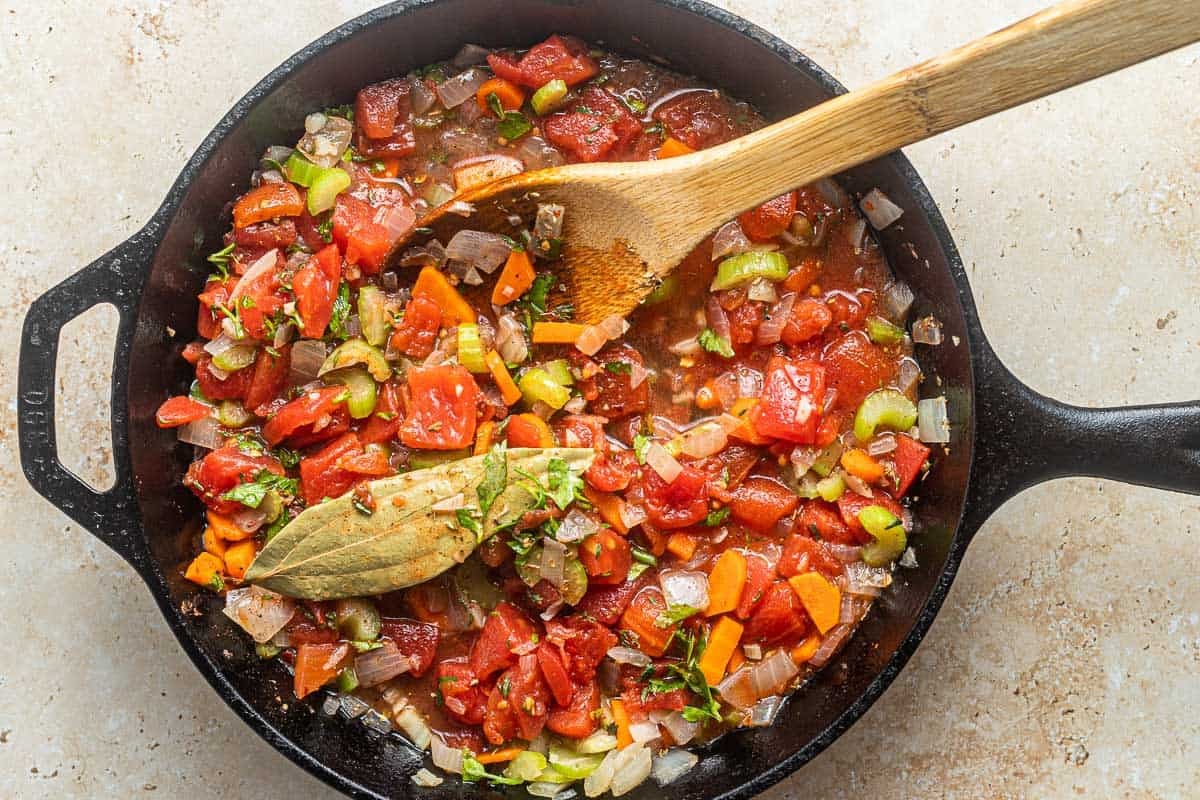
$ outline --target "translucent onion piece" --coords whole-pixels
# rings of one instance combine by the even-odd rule
[[[756,343],[760,345],[770,345],[780,341],[782,333],[790,317],[796,298],[795,293],[786,293],[778,301],[769,311],[766,317],[759,326],[756,336]]]
[[[828,203],[835,208],[845,208],[849,203],[849,198],[838,184],[829,178],[826,178],[815,181],[814,186],[826,201]]]
[[[901,567],[910,569],[918,567],[918,563],[914,549],[911,547],[907,547],[897,563]]]
[[[415,115],[422,115],[431,109],[437,100],[437,95],[428,85],[424,79],[414,78],[411,82],[410,96],[411,100],[412,110]]]
[[[578,395],[571,398],[563,407],[563,411],[569,414],[578,414],[583,412],[586,408],[587,400],[583,397]]]
[[[475,210],[474,205],[465,201],[454,201],[447,207],[447,212],[466,218],[471,216]]]
[[[411,778],[412,782],[418,786],[424,788],[432,788],[438,786],[443,783],[444,779],[426,768],[422,767]]]
[[[539,614],[539,616],[545,623],[555,618],[565,605],[565,603],[561,598],[552,604],[544,611]]]
[[[393,720],[395,726],[399,728],[413,745],[422,751],[428,749],[433,738],[431,729],[420,712],[412,706],[408,706],[400,711]]]
[[[435,766],[448,772],[461,775],[463,766],[463,753],[461,749],[448,747],[439,736],[434,736],[431,741],[431,757]]]
[[[278,326],[274,337],[272,343],[275,348],[279,348],[289,343],[294,337],[296,333],[296,326],[291,322],[287,322]]]
[[[554,798],[558,800],[569,800],[575,796],[575,791],[561,783],[550,781],[536,781],[525,784],[525,791],[530,795],[534,797],[549,798]]]
[[[687,721],[679,711],[670,711],[660,723],[666,728],[677,745],[685,745],[693,739],[699,731],[701,724]]]
[[[758,699],[753,681],[754,667],[744,666],[724,678],[715,688],[718,693],[724,701],[735,708],[744,709],[753,705]]]
[[[652,721],[645,720],[633,723],[629,727],[629,731],[635,742],[643,744],[655,741],[661,738],[661,732],[658,725]]]
[[[878,596],[880,589],[890,586],[893,581],[891,573],[886,569],[878,567],[872,567],[860,561],[846,563],[846,591],[850,593],[871,596]]]
[[[448,109],[454,108],[460,105],[469,98],[473,99],[479,87],[486,81],[488,76],[486,71],[472,67],[442,82],[437,88],[437,93],[443,104]]]
[[[212,416],[204,418],[187,423],[179,428],[177,434],[178,440],[188,444],[211,450],[219,449],[224,444],[224,438],[221,433],[219,420]]]
[[[821,450],[815,447],[801,445],[794,447],[789,457],[798,479],[808,472],[820,456]]]
[[[646,654],[641,651],[636,649],[618,645],[611,648],[607,651],[607,656],[619,664],[629,664],[640,667],[648,666],[652,663],[652,659]]]
[[[600,764],[584,781],[584,792],[587,797],[597,797],[609,790],[612,780],[616,764],[621,757],[622,750],[609,750]]]
[[[257,586],[250,587],[230,590],[226,595],[223,613],[241,627],[258,643],[267,643],[295,616],[296,604],[288,598]]]
[[[775,694],[781,694],[800,671],[786,650],[779,649],[766,658],[753,668],[751,683],[756,700]]]
[[[320,368],[326,357],[326,344],[319,340],[303,339],[295,343],[291,353],[289,382],[294,385],[303,385],[316,379]]]
[[[728,316],[718,301],[715,295],[709,295],[706,305],[706,316],[708,327],[718,336],[731,342],[731,330]]]
[[[847,593],[842,596],[839,617],[839,624],[856,625],[868,612],[873,599],[866,596]]]
[[[829,631],[812,657],[809,661],[809,665],[819,669],[827,664],[853,630],[853,625],[838,625]]]
[[[686,339],[677,342],[669,346],[670,352],[676,355],[697,355],[701,353],[703,349],[695,335]]]
[[[849,473],[844,473],[842,476],[848,488],[860,496],[868,498],[873,497],[873,492],[867,483],[860,478]]]
[[[895,435],[889,432],[885,432],[874,437],[867,445],[866,450],[871,456],[880,456],[894,451],[897,446]]]
[[[628,331],[629,327],[629,323],[622,317],[618,315],[610,315],[602,320],[597,326],[601,329],[610,340],[618,338]]]
[[[758,302],[774,303],[778,301],[779,297],[773,282],[761,277],[752,280],[747,287],[747,299]]]
[[[667,483],[673,483],[682,471],[682,467],[676,459],[658,442],[654,442],[646,449],[645,462]]]
[[[555,538],[561,542],[574,543],[599,530],[599,525],[595,520],[573,507],[562,520],[555,534]]]
[[[640,364],[635,362],[630,364],[630,387],[635,390],[647,379],[649,372],[645,367]]]
[[[785,702],[785,697],[774,695],[762,699],[751,708],[749,725],[753,727],[764,727],[772,725]]]
[[[540,569],[540,576],[557,588],[561,588],[564,580],[564,572],[567,549],[561,542],[549,537],[543,537],[543,548]]]
[[[504,238],[497,234],[471,230],[459,230],[450,240],[445,249],[446,259],[463,262],[485,273],[490,274],[508,259],[511,249]]]
[[[266,513],[265,509],[259,508],[247,508],[240,509],[233,514],[232,519],[235,525],[242,531],[246,533],[253,533],[260,529],[265,522],[266,518]]]
[[[620,507],[620,513],[621,519],[627,528],[631,529],[641,524],[647,519],[647,515],[643,507],[626,502]]]
[[[636,742],[617,752],[618,754],[611,784],[609,788],[614,796],[620,796],[632,790],[642,783],[650,774],[652,767],[652,754],[649,748],[642,744]]]
[[[509,364],[524,362],[528,356],[528,344],[525,338],[524,327],[512,313],[505,313],[498,318],[495,345],[501,356]]]
[[[320,115],[310,114],[305,123],[306,132],[297,145],[297,149],[311,161],[319,166],[327,168],[337,166],[351,141],[354,127],[350,121],[340,117],[326,117],[324,122],[315,132],[309,124],[309,120]]]
[[[562,154],[555,148],[542,138],[534,135],[524,136],[519,144],[512,153],[523,162],[526,170],[533,171],[561,165],[563,161]]]
[[[762,659],[763,655],[761,645],[757,644],[747,644],[743,646],[743,652],[747,659],[757,661]]]
[[[902,216],[903,210],[893,202],[878,188],[874,188],[861,199],[859,207],[876,230],[882,230],[896,221]]]
[[[895,281],[884,290],[882,297],[882,308],[887,318],[898,324],[903,324],[915,299],[914,294],[907,284],[901,281]]]
[[[681,452],[685,455],[696,459],[705,458],[724,449],[728,442],[728,436],[725,428],[719,423],[710,421],[697,425],[682,435],[681,440]]]
[[[414,665],[412,657],[400,653],[395,644],[385,640],[382,647],[359,654],[355,657],[354,668],[361,685],[365,687],[375,686],[411,670]]]
[[[920,368],[915,360],[906,357],[900,362],[897,374],[896,384],[899,391],[911,397],[915,394],[917,387],[921,380],[922,376]]]
[[[667,751],[653,760],[652,777],[659,786],[664,786],[673,782],[688,772],[698,763],[699,757],[695,754],[680,748],[675,748]]]
[[[539,204],[534,224],[533,233],[536,240],[553,239],[561,236],[565,210],[564,206],[557,204]]]
[[[588,325],[580,334],[576,340],[575,347],[587,356],[595,355],[607,342],[610,338],[603,328],[598,325]]]
[[[866,221],[860,218],[851,223],[846,229],[846,237],[848,244],[856,250],[860,250],[865,242],[866,236]]]
[[[934,316],[928,316],[917,320],[913,323],[911,335],[914,343],[935,346],[940,345],[943,341],[943,336],[941,324]]]
[[[219,336],[206,343],[203,349],[212,356],[218,356],[225,352],[233,347],[238,345],[238,341],[223,331]]]
[[[273,145],[267,147],[260,161],[260,167],[263,169],[272,169],[274,164],[282,165],[292,153],[293,148],[277,145]]]
[[[946,443],[950,441],[950,425],[948,417],[946,400],[944,396],[920,400],[918,404],[918,420],[919,438],[925,443]]]
[[[584,739],[578,742],[574,748],[577,753],[588,755],[593,754],[605,753],[616,748],[618,744],[617,737],[602,729],[598,729]]]
[[[712,249],[711,260],[716,261],[731,255],[747,252],[752,247],[751,243],[744,233],[739,223],[735,220],[728,223],[719,228],[714,236]]]
[[[862,548],[860,546],[846,545],[834,542],[828,541],[823,545],[835,558],[844,563],[852,563],[860,560]]]
[[[701,610],[707,609],[709,599],[709,587],[707,575],[703,572],[682,570],[665,570],[659,573],[659,583],[663,591],[664,597],[669,606],[677,605],[688,606]]]

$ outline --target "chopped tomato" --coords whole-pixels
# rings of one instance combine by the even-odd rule
[[[620,626],[623,633],[634,637],[636,647],[652,657],[662,656],[679,627],[678,623],[671,623],[664,616],[668,610],[667,604],[662,592],[657,587],[647,587],[639,591],[621,617]]]
[[[806,292],[821,273],[823,265],[821,259],[814,257],[806,257],[791,269],[782,283],[783,289],[789,292],[801,293]]]
[[[770,646],[799,639],[808,629],[808,617],[796,593],[786,581],[775,581],[766,589],[762,600],[746,623],[742,641],[747,642],[759,642],[766,646]]]
[[[294,449],[300,449],[327,442],[347,432],[350,427],[350,418],[347,410],[344,405],[340,405],[327,415],[323,415],[314,423],[303,426],[287,437],[287,444]]]
[[[375,410],[359,433],[359,437],[363,444],[383,443],[395,440],[399,431],[403,412],[397,384],[393,381],[387,381],[380,389]]]
[[[589,86],[581,95],[573,111],[592,115],[594,125],[598,121],[610,128],[616,136],[618,147],[626,147],[643,129],[641,122],[631,113],[625,102],[602,86]]]
[[[407,374],[408,388],[411,395],[411,407],[400,428],[400,440],[408,447],[439,450],[453,450],[471,446],[476,428],[476,401],[479,390],[471,374],[461,365],[411,368]]]
[[[814,441],[825,397],[825,369],[819,364],[808,361],[797,361],[775,355],[768,363],[760,402],[748,412],[752,426],[759,435],[781,439],[801,444],[810,444]]]
[[[732,500],[729,505],[733,517],[746,526],[760,532],[770,531],[780,520],[794,512],[800,502],[798,496],[785,486],[770,478],[755,476],[746,480],[744,484],[734,491]]]
[[[546,139],[556,146],[570,153],[577,161],[594,162],[603,159],[618,143],[619,137],[612,127],[598,124],[596,117],[590,114],[578,112],[555,114],[545,119],[542,126]]]
[[[466,656],[440,661],[436,669],[437,689],[443,701],[443,705],[449,715],[458,722],[468,725],[478,725],[483,722],[490,686],[479,682],[467,662]]]
[[[646,513],[651,523],[660,529],[671,530],[698,524],[708,514],[707,475],[691,465],[683,465],[681,472],[669,485],[651,468],[647,466],[642,469],[643,489]]]
[[[560,423],[559,439],[567,447],[592,447],[597,453],[584,476],[589,485],[602,492],[620,492],[627,488],[636,470],[636,461],[630,451],[613,450],[608,441],[603,428],[607,418],[591,415],[567,415]]]
[[[831,578],[838,576],[844,571],[841,562],[831,555],[822,543],[805,533],[795,533],[788,537],[777,567],[779,574],[785,577],[789,577],[812,570],[819,572]]]
[[[415,221],[415,213],[407,205],[376,208],[368,203],[343,192],[337,198],[332,217],[334,241],[342,248],[347,263],[359,266],[364,274],[371,275],[378,273],[395,243],[405,234]]]
[[[300,644],[296,649],[294,668],[294,694],[300,700],[335,678],[350,655],[350,645],[346,643],[330,643],[326,644]]]
[[[326,644],[338,642],[340,637],[337,629],[321,622],[309,620],[300,614],[296,614],[286,627],[288,641],[293,645],[308,644]]]
[[[342,386],[331,386],[310,391],[280,408],[263,426],[262,435],[269,444],[274,446],[287,439],[296,435],[314,433],[314,426],[327,427],[334,413],[347,400],[347,390]]]
[[[522,413],[509,417],[506,432],[507,444],[511,447],[527,447],[534,448],[555,446],[554,434],[545,420],[533,413]]]
[[[269,403],[279,395],[286,386],[290,368],[290,358],[291,344],[275,349],[273,353],[267,348],[263,348],[259,353],[254,364],[251,379],[244,400],[246,408],[257,414],[257,409]]]
[[[200,336],[210,340],[218,337],[221,332],[221,322],[224,317],[217,309],[217,305],[227,305],[229,294],[238,278],[231,276],[223,280],[211,278],[206,282],[203,292],[198,296],[199,302],[197,331]]]
[[[855,411],[866,396],[886,383],[896,368],[892,359],[880,348],[874,344],[860,331],[853,331],[842,336],[826,347],[822,359],[826,369],[828,388],[837,392],[834,407]]]
[[[896,434],[896,448],[891,455],[895,468],[896,497],[903,497],[915,480],[920,474],[931,452],[929,447],[911,437],[901,434]]]
[[[714,92],[696,91],[681,94],[659,105],[654,113],[654,118],[663,123],[670,135],[695,150],[704,149],[733,139],[739,133],[730,119],[727,105]]]
[[[542,642],[539,646],[537,652],[538,661],[542,674],[554,697],[555,702],[560,706],[566,706],[571,701],[572,693],[572,685],[570,679],[557,648],[547,640]]]
[[[295,242],[298,236],[296,223],[291,218],[285,218],[275,222],[260,222],[235,230],[234,240],[239,247],[262,251],[273,249],[286,249]]]
[[[364,87],[357,93],[355,107],[355,124],[357,131],[355,139],[355,148],[359,155],[366,158],[400,158],[410,154],[416,147],[416,143],[409,83],[406,79],[398,78]]]
[[[822,334],[833,320],[833,316],[826,304],[816,299],[806,298],[798,301],[794,304],[781,335],[782,341],[788,345],[798,345]]]
[[[362,452],[362,446],[356,434],[347,433],[330,443],[317,453],[301,459],[299,467],[301,479],[301,485],[306,505],[311,506],[316,505],[326,498],[332,499],[340,496],[352,488],[354,484],[363,479],[362,475],[345,469],[338,464],[344,456]]]
[[[254,339],[267,339],[265,322],[284,306],[285,301],[280,292],[279,270],[283,263],[280,251],[273,251],[274,255],[272,260],[271,253],[266,254],[268,267],[254,272],[247,272],[238,282],[231,293],[227,306],[232,306],[229,313],[236,313],[247,334]]]
[[[826,293],[824,300],[831,314],[833,324],[844,330],[848,328],[859,328],[863,326],[873,304],[873,293],[858,291],[852,294],[843,291]]]
[[[410,671],[414,677],[419,677],[425,673],[433,663],[440,639],[440,630],[437,625],[404,618],[383,618],[381,624],[381,636],[391,640],[397,647],[400,653],[413,660],[413,665]]]
[[[175,428],[207,417],[212,414],[212,407],[186,396],[179,396],[170,398],[160,405],[155,418],[159,428]]]
[[[516,663],[517,656],[513,652],[514,648],[532,650],[535,631],[531,622],[520,610],[508,603],[502,602],[489,615],[471,650],[469,663],[476,676],[482,680]]]
[[[254,480],[261,471],[265,470],[281,476],[285,474],[284,469],[274,457],[259,455],[249,455],[241,451],[231,443],[209,453],[202,459],[191,464],[183,481],[210,509],[222,514],[230,514],[245,507],[237,501],[221,500],[221,496],[241,483]]]
[[[539,668],[537,654],[530,653],[519,658],[516,665],[503,673],[489,695],[483,726],[485,736],[491,744],[499,745],[518,737],[532,741],[541,731],[547,718],[550,694]]]
[[[555,35],[534,46],[518,61],[508,54],[496,53],[488,56],[488,63],[498,77],[536,89],[555,79],[563,80],[570,87],[596,76],[600,69],[598,63],[588,55],[587,45],[575,37]]]
[[[730,326],[730,340],[733,345],[746,345],[755,341],[758,329],[762,322],[764,313],[763,306],[756,302],[744,302],[732,309],[728,314]]]
[[[603,528],[582,540],[579,550],[579,558],[589,577],[589,584],[604,585],[615,585],[625,581],[632,563],[631,547],[626,539],[608,528]]]
[[[744,552],[747,569],[747,578],[738,604],[735,610],[735,615],[740,619],[745,620],[751,617],[762,600],[765,592],[775,576],[775,569],[761,553]]]
[[[594,681],[574,687],[570,699],[565,708],[554,709],[549,712],[545,725],[549,730],[562,736],[577,739],[585,738],[597,730],[599,725],[598,714],[601,695],[598,685]]]
[[[405,309],[404,315],[391,337],[390,345],[393,350],[416,359],[425,359],[433,351],[442,320],[442,312],[440,306],[432,299],[423,295],[416,295],[410,299]]]
[[[295,275],[293,279],[296,307],[303,324],[301,332],[304,337],[317,339],[322,338],[332,317],[334,303],[338,293],[341,276],[341,257],[336,245],[330,245],[320,250],[305,263]]]
[[[591,586],[576,607],[577,612],[584,614],[605,625],[612,625],[616,624],[634,596],[648,581],[639,575],[640,578],[613,586]]]
[[[292,183],[265,183],[247,192],[238,200],[233,209],[234,228],[241,229],[253,224],[277,218],[298,216],[304,209],[304,200],[297,188]]]
[[[756,208],[739,215],[738,221],[743,231],[749,239],[755,242],[770,242],[788,229],[796,210],[797,202],[797,193],[793,191],[767,201]]]
[[[805,502],[796,522],[796,530],[810,537],[837,543],[854,545],[861,543],[859,538],[846,526],[837,510],[827,503],[819,500],[810,500]]]
[[[872,541],[872,537],[866,532],[858,518],[858,513],[863,509],[872,505],[882,506],[899,519],[903,519],[903,509],[899,503],[886,493],[880,490],[874,490],[872,498],[867,498],[850,491],[844,492],[837,502],[838,507],[843,521],[853,535],[858,537],[857,543],[864,544]]]

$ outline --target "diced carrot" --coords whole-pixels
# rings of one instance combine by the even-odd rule
[[[350,654],[350,643],[304,643],[297,646],[294,664],[294,692],[297,698],[301,699],[335,678]]]
[[[233,210],[234,227],[239,230],[252,224],[276,218],[298,216],[304,212],[304,200],[297,188],[292,183],[264,183],[243,195],[236,203]]]
[[[642,528],[642,532],[650,547],[651,554],[657,557],[662,556],[666,551],[666,545],[669,538],[667,534],[659,531],[649,524],[643,524]]]
[[[725,551],[718,559],[709,575],[709,604],[705,614],[713,616],[735,610],[739,602],[747,579],[747,565],[745,556],[738,551],[730,549]]]
[[[623,499],[615,494],[598,491],[589,485],[585,484],[584,491],[585,496],[597,511],[605,522],[622,535],[628,535],[628,528],[624,521],[622,513],[625,503]]]
[[[223,559],[225,553],[227,548],[224,539],[217,535],[211,526],[205,528],[202,537],[203,547],[205,551],[219,558]]]
[[[666,550],[680,559],[686,561],[690,559],[696,550],[697,544],[695,537],[685,533],[672,533],[668,539],[666,546]]]
[[[793,660],[796,664],[800,664],[808,662],[820,647],[822,638],[819,634],[813,633],[806,638],[802,643],[791,650],[790,654]]]
[[[695,405],[702,410],[712,410],[720,407],[720,400],[714,389],[714,381],[710,378],[701,388],[697,390],[694,401]]]
[[[884,477],[884,469],[882,464],[860,448],[852,448],[844,452],[841,457],[841,464],[849,473],[871,484],[877,483]]]
[[[492,295],[492,303],[497,306],[502,306],[517,299],[531,288],[536,276],[528,254],[524,249],[515,249],[510,252],[505,265],[494,287]]]
[[[221,559],[209,552],[202,552],[190,563],[185,573],[187,579],[206,588],[214,588],[218,585],[214,579],[220,576],[223,567]]]
[[[486,765],[506,762],[511,761],[517,757],[524,749],[516,746],[501,749],[477,754],[475,759],[480,763]]]
[[[841,601],[841,593],[837,586],[817,572],[806,572],[789,578],[788,582],[799,597],[811,619],[821,634],[825,634],[838,623],[840,617]]]
[[[227,549],[225,556],[225,567],[228,574],[239,581],[244,577],[245,573],[257,554],[254,540],[247,540],[230,545]]]
[[[661,160],[667,158],[689,154],[696,151],[684,143],[672,137],[667,137],[659,148],[657,152],[656,158]]]
[[[729,617],[722,617],[717,620],[712,629],[698,665],[709,685],[714,686],[724,677],[727,666],[734,652],[740,650],[738,646],[743,632],[743,625]]]
[[[761,445],[770,443],[770,439],[759,435],[750,422],[750,410],[759,402],[758,398],[742,397],[735,401],[729,413],[741,421],[741,425],[728,434],[733,437],[751,444]]]
[[[503,359],[497,351],[493,350],[486,354],[484,360],[500,393],[503,400],[506,404],[511,406],[521,399],[521,391],[513,379]]]
[[[619,750],[633,743],[633,738],[630,729],[631,722],[623,701],[618,699],[611,700],[611,710],[613,718],[617,728],[617,744]]]
[[[495,93],[504,111],[518,110],[523,105],[525,98],[525,93],[523,89],[515,84],[502,78],[497,77],[486,81],[478,88],[476,96],[479,107],[485,111],[490,111],[488,99],[489,95]]]
[[[413,296],[424,295],[430,298],[441,308],[444,318],[452,319],[456,324],[467,323],[476,323],[477,317],[471,306],[436,267],[426,266],[420,272],[412,290]]]
[[[538,322],[533,325],[532,338],[533,344],[564,344],[573,345],[587,326],[577,323],[555,322]]]
[[[545,420],[532,413],[523,413],[509,417],[506,432],[507,442],[510,447],[537,447],[546,448],[555,446],[555,437]]]
[[[489,451],[492,445],[496,425],[495,422],[489,420],[479,424],[476,431],[476,438],[473,451],[473,455],[484,455]]]
[[[228,542],[242,541],[251,537],[252,533],[244,531],[235,524],[231,518],[209,510],[206,515],[209,528],[215,536]]]

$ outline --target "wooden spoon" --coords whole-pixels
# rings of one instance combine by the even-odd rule
[[[1100,76],[1200,40],[1200,3],[1195,0],[1069,0],[974,42],[730,142],[707,150],[662,161],[576,164],[517,175],[469,190],[456,198],[476,207],[469,219],[452,212],[455,202],[439,207],[420,222],[443,241],[461,227],[501,232],[511,229],[510,216],[515,213],[529,218],[539,202],[565,205],[564,254],[560,268],[580,320],[593,323],[611,314],[626,315],[703,239],[740,212],[783,193],[964,124]]]

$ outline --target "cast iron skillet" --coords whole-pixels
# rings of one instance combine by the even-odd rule
[[[142,231],[34,301],[26,318],[20,355],[18,403],[21,457],[26,476],[36,490],[124,557],[145,580],[185,651],[225,701],[276,749],[321,779],[354,797],[485,797],[498,793],[449,781],[437,789],[418,791],[409,779],[421,760],[398,736],[373,734],[360,724],[319,712],[320,702],[280,705],[290,694],[290,679],[278,662],[261,662],[219,611],[221,600],[182,581],[180,567],[193,554],[198,504],[179,482],[192,453],[153,422],[160,401],[184,390],[192,377],[178,353],[195,334],[195,296],[204,281],[203,255],[216,249],[227,223],[221,209],[245,184],[265,145],[295,141],[305,112],[351,100],[359,87],[453,55],[461,44],[528,45],[554,32],[572,33],[636,56],[659,58],[753,103],[771,119],[791,114],[845,90],[795,49],[745,21],[695,0],[478,0],[401,0],[357,18],[309,45],[274,71],[233,107],[191,158],[158,211]],[[880,696],[915,650],[943,601],[968,543],[991,511],[1021,489],[1058,476],[1087,475],[1188,492],[1200,492],[1200,405],[1089,409],[1066,406],[1025,388],[1000,364],[983,335],[959,256],[933,200],[905,157],[896,153],[838,178],[854,194],[877,186],[905,209],[903,219],[879,237],[894,270],[916,293],[915,315],[934,314],[943,322],[947,343],[918,352],[926,377],[923,393],[948,397],[954,439],[921,487],[913,542],[920,566],[903,571],[841,655],[790,701],[774,727],[726,735],[707,751],[699,765],[669,789],[679,799],[747,797],[775,783],[826,748]],[[56,453],[54,399],[59,331],[65,323],[98,303],[112,303],[120,314],[112,384],[112,443],[117,479],[112,489],[96,493],[64,468]],[[661,792],[649,781],[632,796],[651,799]]]

